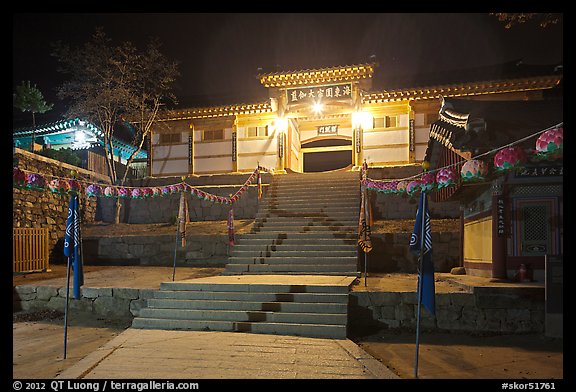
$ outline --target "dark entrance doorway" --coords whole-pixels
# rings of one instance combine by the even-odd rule
[[[308,143],[302,145],[303,163],[303,172],[318,172],[335,170],[344,168],[352,164],[352,144],[351,140],[337,139],[325,139],[318,140]]]

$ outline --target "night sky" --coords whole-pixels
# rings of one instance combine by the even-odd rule
[[[56,71],[57,63],[50,55],[50,43],[59,40],[78,46],[89,40],[96,26],[103,26],[104,32],[116,42],[129,41],[142,48],[150,36],[158,37],[163,44],[163,52],[168,58],[179,62],[180,75],[175,91],[182,107],[190,107],[260,101],[268,98],[267,92],[255,76],[260,72],[273,72],[337,66],[370,62],[373,54],[379,65],[374,75],[373,90],[382,90],[393,85],[396,79],[408,77],[416,86],[419,74],[459,70],[502,63],[520,59],[526,64],[557,64],[563,61],[563,22],[544,29],[531,22],[508,29],[496,18],[486,13],[421,14],[347,13],[270,14],[260,13],[220,14],[128,14],[71,14],[13,14],[13,88],[23,80],[29,80],[41,90],[48,101],[57,106],[44,120],[51,119],[63,109],[54,91],[65,77]]]

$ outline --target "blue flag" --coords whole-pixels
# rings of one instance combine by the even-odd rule
[[[427,196],[425,192],[421,192],[414,228],[410,242],[410,251],[419,257],[422,248],[423,252],[422,269],[418,271],[418,284],[422,278],[422,304],[431,314],[435,314],[435,295],[434,266],[432,260],[432,241],[430,219],[427,203]],[[422,219],[424,219],[424,233],[422,233]],[[424,213],[423,212],[423,204],[425,204]],[[422,245],[422,239],[424,242]]]
[[[81,258],[80,245],[80,228],[79,205],[78,196],[75,194],[71,194],[70,202],[68,211],[68,215],[64,240],[64,255],[68,257],[72,263],[67,264],[69,269],[70,264],[73,266],[74,276],[74,295],[75,299],[80,299],[80,286],[82,286],[84,282],[83,271],[83,263]]]

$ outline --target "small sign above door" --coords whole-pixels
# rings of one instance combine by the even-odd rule
[[[317,127],[317,132],[318,136],[329,135],[333,135],[338,133],[338,125],[323,125]]]

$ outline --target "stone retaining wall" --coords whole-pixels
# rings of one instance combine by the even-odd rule
[[[545,310],[544,305],[544,288],[499,288],[477,287],[471,292],[436,293],[436,316],[431,315],[424,307],[421,312],[421,329],[432,331],[462,331],[474,333],[542,333],[544,329]],[[417,297],[415,292],[358,292],[350,292],[349,319],[349,330],[354,334],[369,334],[381,329],[400,329],[415,330],[417,314]]]
[[[13,188],[13,228],[49,228],[49,248],[55,247],[64,237],[69,201],[69,195],[60,195],[52,192],[48,189],[43,191]],[[14,159],[20,169],[44,175],[50,181],[52,176],[70,178],[72,170],[77,170],[78,178],[90,181],[104,181],[103,177],[90,171],[19,149],[15,149]],[[95,218],[97,202],[95,198],[80,197],[80,208],[82,223],[93,223]],[[50,252],[50,262],[60,261],[62,257],[61,252]]]
[[[501,289],[481,287],[468,292],[437,293],[436,298],[436,316],[432,316],[422,308],[421,330],[430,331],[504,334],[509,333],[544,333],[544,288],[505,288]],[[404,330],[415,330],[417,300],[415,292],[351,292],[349,299],[348,336],[359,336],[374,333],[381,329]],[[130,321],[134,317],[138,317],[140,310],[147,305],[147,300],[153,298],[155,289],[115,288],[83,288],[81,290],[82,298],[75,301],[71,288],[69,305],[72,312],[86,312],[101,317]],[[50,309],[64,311],[66,291],[65,287],[53,287],[24,285],[15,287],[13,293],[13,311],[29,311]]]
[[[69,293],[69,309],[73,312],[91,313],[96,316],[110,319],[130,321],[139,315],[139,310],[147,306],[147,300],[153,298],[155,289],[115,288],[91,288],[81,287],[81,299],[74,299],[72,287]],[[24,285],[15,287],[13,293],[13,311],[59,310],[64,313],[66,298],[66,287]]]
[[[175,235],[149,236],[96,237],[84,238],[83,243],[84,259],[87,264],[96,265],[100,264],[172,266],[174,261],[174,251],[176,244]],[[177,265],[202,267],[207,265],[212,267],[223,266],[227,263],[230,246],[226,235],[211,236],[197,235],[192,236],[188,235],[186,239],[186,245],[183,249],[178,243],[177,252]],[[236,236],[237,240],[242,236]]]
[[[370,272],[402,272],[413,273],[417,271],[417,257],[410,253],[409,246],[411,233],[400,232],[402,233],[380,233],[371,235],[373,249],[369,254],[368,268]],[[434,266],[436,272],[450,272],[451,269],[460,265],[460,232],[432,232],[433,256]],[[362,261],[364,256],[361,253]]]

